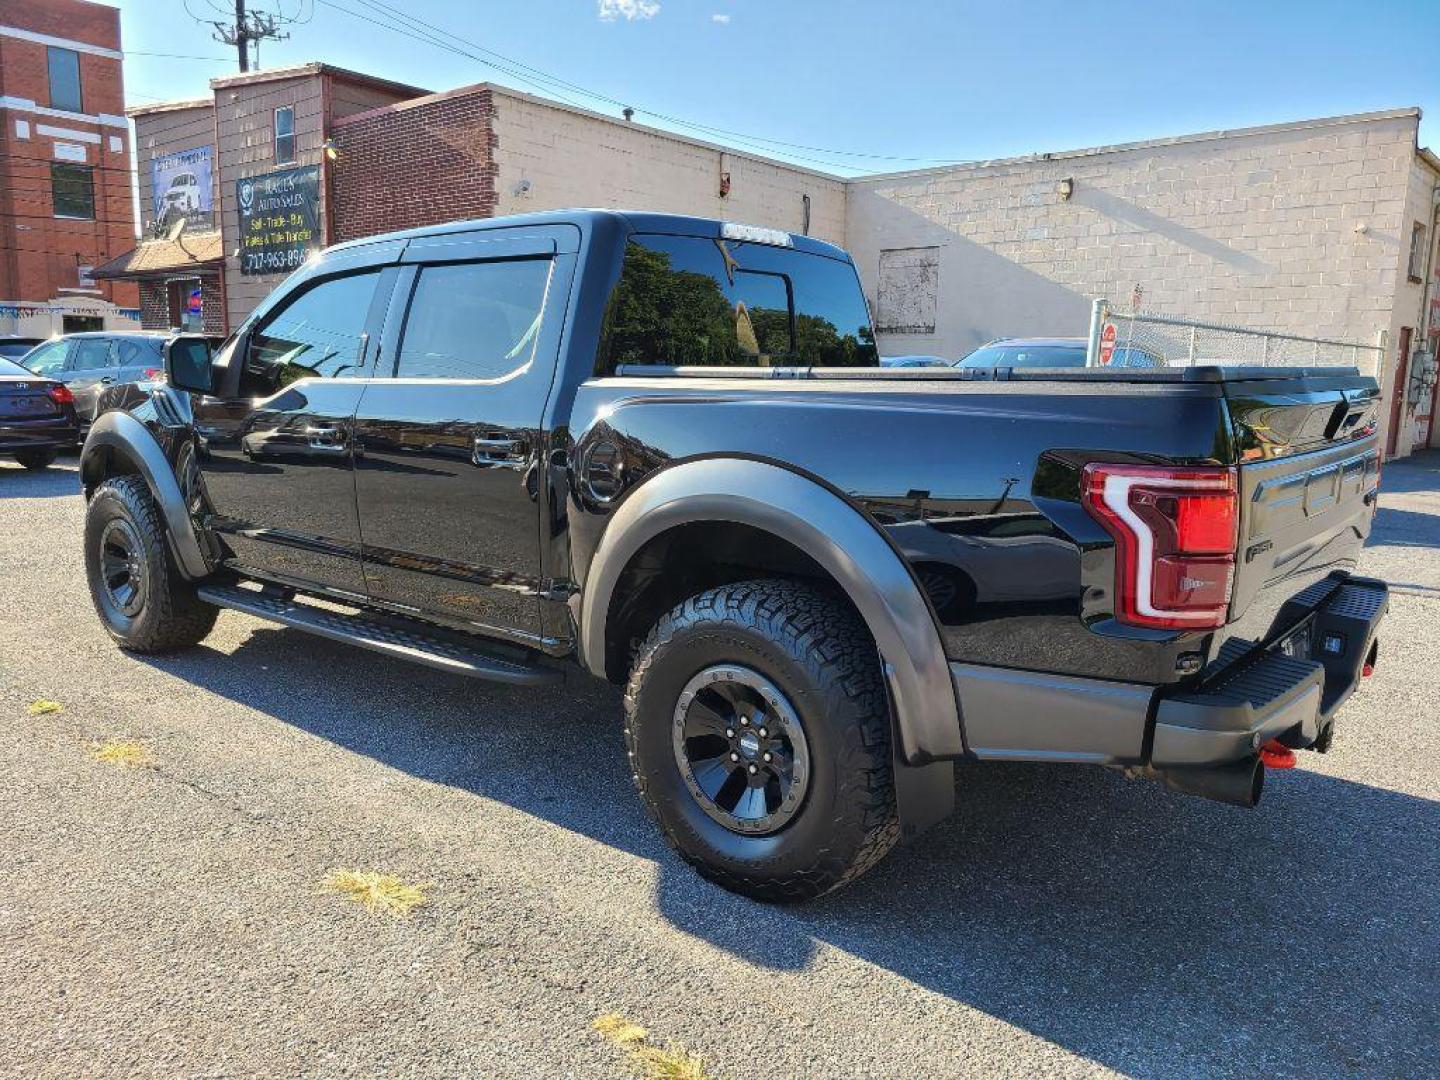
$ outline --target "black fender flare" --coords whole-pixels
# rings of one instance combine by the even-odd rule
[[[81,452],[80,467],[81,475],[88,478],[101,454],[107,452],[124,458],[145,481],[165,519],[168,540],[178,568],[186,580],[200,580],[212,572],[195,532],[182,490],[171,465],[160,445],[144,424],[127,412],[117,410],[104,413],[92,424]]]
[[[592,673],[605,671],[606,623],[616,585],[627,565],[649,540],[677,526],[708,521],[745,524],[781,537],[814,558],[837,582],[860,613],[878,647],[893,708],[897,763],[915,766],[961,756],[964,751],[960,714],[951,672],[933,616],[910,571],[880,530],[844,499],[818,482],[776,465],[751,459],[709,458],[682,463],[655,474],[627,495],[610,518],[587,570],[579,596],[578,624],[581,659]]]

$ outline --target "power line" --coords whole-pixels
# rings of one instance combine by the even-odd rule
[[[332,0],[318,0],[326,6],[372,24],[436,46],[469,58],[510,75],[531,86],[538,86],[536,79],[550,85],[541,87],[542,92],[558,96],[555,87],[573,91],[590,99],[643,114],[672,125],[788,152],[791,157],[831,167],[854,168],[851,163],[807,158],[793,152],[799,150],[833,157],[895,162],[934,164],[960,164],[958,159],[908,157],[837,149],[768,138],[697,122],[654,110],[630,106],[619,99],[558,77],[501,53],[460,37],[441,27],[400,10],[382,0],[356,0],[390,21],[382,23],[362,13],[343,7]],[[477,55],[460,46],[466,46],[485,55]]]
[[[140,56],[222,63],[228,63],[230,58],[214,56],[206,56],[135,50],[128,49],[123,51],[125,56]]]
[[[300,19],[304,9],[303,0],[293,16],[287,15],[277,0],[275,11],[247,9],[246,0],[233,0],[233,13],[213,0],[208,1],[213,12],[224,16],[223,20],[205,18],[192,11],[188,0],[182,0],[186,13],[198,23],[207,23],[214,27],[213,39],[236,48],[240,72],[250,71],[252,44],[257,68],[260,43],[266,40],[286,40],[290,35],[280,30],[283,25],[308,22],[309,18]]]

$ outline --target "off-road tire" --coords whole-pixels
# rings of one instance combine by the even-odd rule
[[[764,579],[721,586],[688,599],[661,618],[637,653],[625,696],[625,734],[634,784],[670,846],[702,875],[728,889],[765,902],[799,902],[846,885],[879,862],[899,836],[891,756],[889,708],[874,644],[855,612],[836,597],[806,583]],[[683,686],[700,671],[713,664],[741,664],[757,671],[782,691],[797,711],[809,745],[810,781],[799,811],[778,831],[762,836],[742,835],[711,819],[691,794],[671,743],[675,712]]]
[[[138,653],[165,653],[193,646],[205,638],[214,626],[219,609],[198,599],[195,588],[181,576],[169,547],[163,517],[142,477],[126,474],[103,482],[94,492],[87,510],[84,534],[86,572],[92,600],[106,630],[121,648]],[[116,519],[126,522],[139,542],[139,562],[144,588],[142,607],[132,615],[122,612],[108,593],[101,570],[101,544],[107,528]]]
[[[47,468],[57,459],[57,452],[53,450],[31,450],[16,453],[15,457],[18,463],[28,470],[39,471]]]

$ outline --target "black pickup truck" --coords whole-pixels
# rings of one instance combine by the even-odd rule
[[[461,675],[529,685],[563,678],[563,660],[625,687],[625,734],[635,785],[670,844],[710,879],[759,899],[797,901],[843,885],[953,808],[956,759],[1093,763],[1158,778],[1172,788],[1252,807],[1267,764],[1292,764],[1294,748],[1328,749],[1338,707],[1374,665],[1386,586],[1353,575],[1373,514],[1379,479],[1377,384],[1349,369],[881,369],[855,267],[843,251],[798,235],[689,217],[585,211],[460,223],[338,245],[291,276],[219,349],[183,335],[166,346],[168,383],[112,390],[83,448],[86,565],[97,613],[122,648],[151,653],[198,643],[223,607]]]

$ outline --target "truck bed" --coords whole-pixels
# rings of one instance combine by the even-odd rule
[[[1379,414],[1379,388],[1355,369],[1224,367],[1101,370],[664,368],[646,366],[587,381],[578,389],[573,416],[580,453],[596,441],[621,448],[628,479],[694,457],[731,452],[776,461],[824,481],[870,515],[908,561],[931,601],[948,656],[963,662],[1159,685],[1215,678],[1239,654],[1281,635],[1286,600],[1326,579],[1353,570],[1367,534],[1379,460],[1374,427]],[[1157,631],[1125,626],[1110,618],[1114,570],[1110,538],[1079,503],[1081,469],[1092,460],[1236,467],[1240,476],[1242,541],[1228,626],[1214,632]]]

